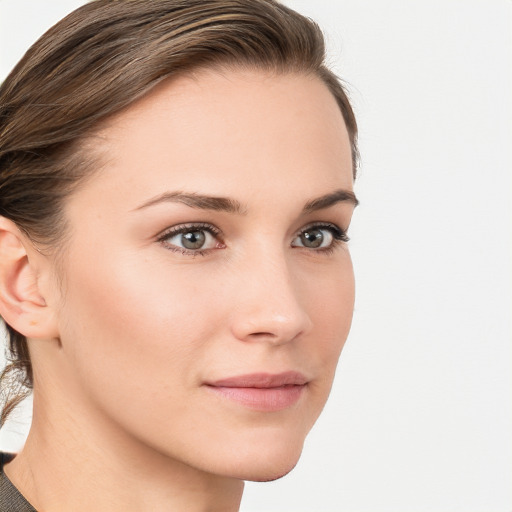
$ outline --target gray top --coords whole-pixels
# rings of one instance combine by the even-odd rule
[[[14,458],[15,454],[4,453],[0,452],[0,512],[37,512],[28,502],[6,476],[3,470],[3,466]]]

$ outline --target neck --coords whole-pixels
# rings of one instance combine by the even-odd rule
[[[151,509],[165,512],[184,510],[191,512],[236,512],[239,508],[244,484],[242,480],[207,473],[156,451],[151,447],[122,433],[107,421],[100,424],[84,420],[84,415],[72,408],[50,407],[38,408],[39,397],[34,396],[34,412],[32,426],[24,448],[12,462],[4,467],[6,474],[36,509],[52,511],[71,510],[78,512],[94,510],[98,512],[144,512]]]

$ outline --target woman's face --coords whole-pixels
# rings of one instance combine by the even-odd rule
[[[106,165],[67,200],[65,210],[71,229],[61,269],[60,306],[56,316],[61,343],[54,379],[67,379],[65,390],[85,431],[114,432],[121,440],[208,472],[254,480],[278,478],[297,463],[305,437],[325,404],[351,321],[354,298],[353,270],[345,236],[354,209],[351,152],[347,132],[336,101],[319,79],[295,74],[278,75],[234,70],[222,72],[203,71],[165,83],[106,124],[94,139]]]

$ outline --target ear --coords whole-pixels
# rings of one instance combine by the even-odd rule
[[[55,319],[52,311],[38,286],[41,262],[45,256],[39,254],[27,238],[12,221],[0,216],[0,316],[14,329],[28,338],[54,338],[58,337]]]

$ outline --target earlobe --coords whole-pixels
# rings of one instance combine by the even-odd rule
[[[38,274],[36,266],[31,259],[27,250],[30,242],[13,222],[0,216],[0,316],[13,328],[28,338],[51,338],[56,337],[56,332],[53,315],[38,287]]]

